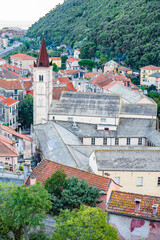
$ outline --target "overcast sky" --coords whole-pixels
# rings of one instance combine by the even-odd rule
[[[0,23],[2,23],[4,21],[28,21],[33,23],[43,16],[54,7],[59,3],[63,3],[63,0],[18,0],[3,0],[0,7]]]

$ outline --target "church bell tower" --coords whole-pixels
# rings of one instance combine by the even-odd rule
[[[43,38],[41,46],[39,56],[37,65],[36,63],[34,64],[33,73],[34,99],[33,108],[34,112],[33,113],[33,117],[34,125],[38,124],[43,122],[43,120],[48,120],[48,116],[49,108],[52,102],[52,65],[49,63],[48,56],[45,43],[44,38]]]

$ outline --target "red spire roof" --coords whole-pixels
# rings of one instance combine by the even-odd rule
[[[49,67],[50,66],[48,58],[48,56],[45,43],[44,39],[43,37],[42,42],[39,55],[37,67]]]

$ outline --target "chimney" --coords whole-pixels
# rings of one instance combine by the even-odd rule
[[[36,177],[34,176],[35,177],[30,177],[30,185],[34,185],[36,182]]]
[[[140,204],[141,200],[139,199],[135,199],[135,212],[139,212],[140,210]]]
[[[30,172],[31,174],[31,167],[30,163],[24,163],[24,182],[29,174]]]
[[[155,216],[157,215],[157,212],[158,204],[154,204],[152,205],[153,211],[152,215],[153,213],[153,216]]]

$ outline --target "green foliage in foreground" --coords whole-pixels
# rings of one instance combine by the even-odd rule
[[[84,59],[78,62],[78,64],[82,67],[87,68],[87,70],[92,71],[92,69],[96,67],[97,64],[95,64],[97,63],[89,59]]]
[[[101,203],[98,200],[101,194],[100,193],[100,189],[90,186],[86,181],[73,177],[66,179],[66,175],[63,170],[63,169],[60,168],[46,181],[45,186],[46,189],[51,195],[50,199],[52,203],[52,208],[50,212],[50,213],[54,215],[58,215],[59,214],[61,209],[69,209],[71,210],[75,208],[80,208],[81,205],[85,204],[89,206],[95,207],[97,203]]]
[[[160,65],[160,38],[159,34],[160,30],[160,20],[159,16],[160,8],[160,0],[77,0],[66,0],[63,4],[56,7],[29,28],[27,35],[31,37],[40,37],[44,31],[47,43],[50,44],[53,42],[58,45],[62,43],[69,44],[73,46],[81,48],[81,58],[90,58],[95,56],[99,58],[105,57],[106,61],[115,58],[119,60],[125,61],[127,65],[136,69],[149,64]]]
[[[20,121],[22,124],[22,126],[26,127],[30,127],[31,124],[33,124],[33,96],[31,95],[26,95],[22,101],[19,105],[19,117]]]
[[[56,226],[56,230],[52,237],[52,240],[89,240],[89,239],[94,240],[119,240],[118,235],[116,229],[110,225],[107,221],[106,213],[102,212],[103,211],[99,208],[94,208],[82,205],[79,210],[75,209],[71,211],[67,210],[62,210],[60,214],[56,219],[56,220],[58,224]]]
[[[41,221],[45,218],[45,214],[50,208],[52,203],[48,200],[49,198],[49,194],[39,182],[27,188],[25,185],[18,186],[16,185],[8,185],[0,182],[0,239],[4,239],[6,240],[10,239],[10,234],[13,234],[15,240],[22,240],[25,235],[25,239],[28,239],[28,234],[31,228],[35,228],[42,225]]]

